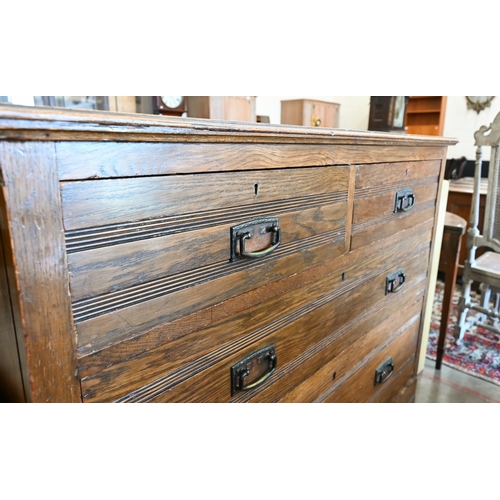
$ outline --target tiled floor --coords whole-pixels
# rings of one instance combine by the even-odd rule
[[[434,370],[435,362],[428,359],[426,361],[424,369],[418,378],[415,402],[418,403],[500,403],[500,386],[491,383],[464,373],[444,365],[442,365],[441,370]]]

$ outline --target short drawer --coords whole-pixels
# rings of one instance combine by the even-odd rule
[[[370,244],[379,239],[409,228],[423,221],[434,218],[436,200],[441,162],[437,161],[424,161],[364,166],[358,166],[355,187],[351,246],[351,250]]]

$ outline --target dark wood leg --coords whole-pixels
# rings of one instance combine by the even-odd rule
[[[437,352],[435,368],[440,370],[444,353],[444,349],[453,296],[457,275],[461,239],[462,233],[456,230],[456,228],[450,228],[445,226],[444,230],[441,255],[442,255],[442,268],[445,274],[445,281],[440,330],[437,346]]]

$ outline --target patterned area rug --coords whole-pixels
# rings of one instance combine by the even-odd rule
[[[443,359],[443,364],[474,376],[491,382],[500,385],[500,336],[482,327],[472,327],[465,335],[460,345],[456,344],[453,335],[453,328],[457,320],[457,305],[461,290],[461,286],[457,284],[455,290],[445,346],[445,353]],[[436,286],[434,305],[429,334],[429,339],[427,347],[427,358],[436,360],[436,348],[439,334],[444,283],[438,279]],[[478,296],[473,291],[472,296],[473,300],[478,301]],[[468,314],[478,314],[473,311]]]

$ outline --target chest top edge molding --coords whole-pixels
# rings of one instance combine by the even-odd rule
[[[50,108],[9,105],[0,105],[0,139],[15,140],[63,140],[84,141],[88,140],[146,142],[274,142],[306,144],[332,144],[430,146],[439,147],[452,145],[458,143],[456,139],[432,136],[423,136],[366,131],[320,128],[312,127],[187,118],[139,114],[135,113],[131,114],[60,108]]]

